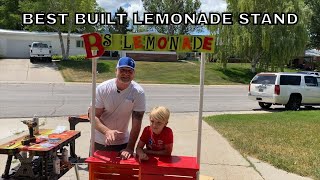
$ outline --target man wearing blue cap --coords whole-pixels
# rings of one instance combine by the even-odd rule
[[[133,81],[135,73],[135,61],[129,57],[123,57],[118,60],[116,71],[116,78],[108,80],[98,85],[96,91],[96,121],[95,144],[95,150],[117,151],[121,152],[120,156],[124,159],[129,158],[133,153],[136,141],[140,132],[142,119],[146,108],[144,89],[139,84]],[[128,125],[131,117],[132,119],[132,128],[129,134]]]

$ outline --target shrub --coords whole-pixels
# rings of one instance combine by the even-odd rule
[[[187,58],[187,54],[185,53],[178,53],[178,59],[181,60],[185,60]]]
[[[316,61],[318,62],[315,62],[315,71],[320,71],[320,62]]]
[[[86,60],[85,56],[86,57],[85,55],[76,55],[74,56],[69,56],[69,58],[67,59],[74,61],[81,61]]]
[[[86,60],[85,55],[76,55],[74,56],[69,56],[68,60],[75,61],[79,61]],[[54,55],[53,54],[52,59],[57,60],[62,60],[62,55]]]
[[[110,72],[110,65],[105,63],[99,63],[98,61],[97,66],[97,70],[99,73]]]
[[[52,59],[57,60],[62,60],[62,56],[60,55],[54,55],[53,54]]]

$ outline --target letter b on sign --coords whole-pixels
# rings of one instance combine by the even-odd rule
[[[101,56],[104,52],[104,47],[102,45],[102,39],[100,35],[101,34],[96,33],[92,33],[90,34],[85,34],[81,36],[83,38],[85,46],[86,54],[87,54],[87,58],[92,58]],[[93,55],[91,51],[91,50],[95,50],[93,49],[97,49],[98,51],[97,55]]]

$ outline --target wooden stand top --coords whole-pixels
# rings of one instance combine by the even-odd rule
[[[119,152],[115,152],[101,151],[99,150],[95,152],[93,157],[89,157],[86,161],[86,162],[91,163],[102,163],[109,164],[138,165],[142,167],[149,167],[148,169],[151,167],[158,168],[156,167],[171,168],[175,168],[190,169],[199,170],[199,164],[198,166],[196,157],[180,156],[154,156],[148,155],[149,159],[150,160],[139,162],[139,161],[137,157],[133,157],[126,160],[123,160],[117,156],[119,156]]]
[[[31,142],[29,146],[22,145],[21,142],[24,138],[25,137],[30,135],[25,135],[21,137],[15,139],[1,145],[0,146],[0,154],[9,154],[14,152],[12,151],[26,151],[45,152],[50,151],[57,148],[66,143],[77,138],[81,135],[80,131],[68,130],[58,134],[53,133],[53,129],[40,129],[40,133],[39,135],[35,135],[36,139],[36,143],[32,143]],[[56,138],[56,142],[52,143],[53,142],[49,142],[49,139],[54,139],[52,138]],[[46,137],[48,138],[43,138]]]

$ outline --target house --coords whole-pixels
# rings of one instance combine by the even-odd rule
[[[0,29],[0,56],[6,58],[29,58],[29,46],[33,42],[37,41],[38,42],[44,42],[52,46],[52,55],[58,54],[56,55],[61,55],[61,48],[58,33],[54,32],[32,32],[24,31],[8,30]],[[80,34],[70,34],[70,49],[69,54],[74,55],[85,54],[85,50],[83,47],[83,42]],[[62,35],[66,49],[66,44],[67,34],[63,33]]]
[[[8,30],[0,29],[0,57],[9,58],[29,58],[29,46],[33,42],[44,42],[52,46],[52,55],[61,55],[61,48],[58,33],[54,32],[32,32],[24,31]],[[129,56],[136,60],[149,61],[177,61],[177,56],[176,52],[166,52],[144,51],[105,51],[101,58],[104,59],[113,59],[125,56]],[[82,55],[86,54],[83,41],[81,37],[82,34],[70,34],[70,46],[69,55]],[[65,47],[66,49],[67,32],[62,34],[63,38]],[[150,34],[148,31],[143,33],[137,33],[140,34]]]
[[[314,70],[316,68],[316,64],[319,64],[320,62],[320,51],[316,49],[308,49],[310,50],[306,50],[304,56],[298,57],[297,58],[292,60],[291,63],[292,63],[291,66],[294,66],[292,67],[308,70]]]

